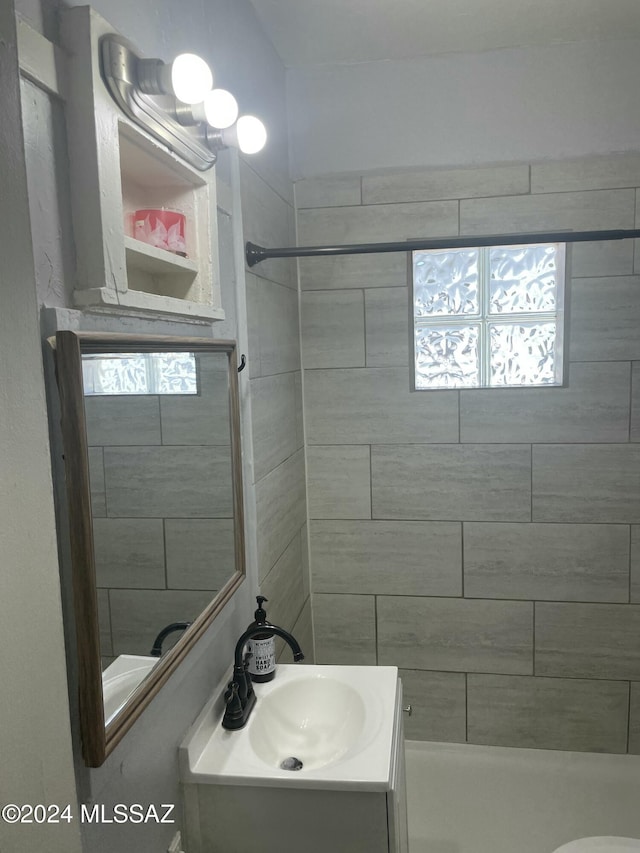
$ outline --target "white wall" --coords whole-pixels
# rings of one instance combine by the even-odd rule
[[[0,653],[0,803],[69,803],[76,810],[57,555],[42,362],[29,212],[27,202],[13,2],[0,4],[0,108],[3,116],[0,126],[0,195],[2,212],[0,234],[0,359],[3,367],[0,382],[0,551],[2,558],[0,589],[0,624],[2,628],[2,649]],[[59,823],[52,834],[47,826],[0,823],[0,848],[15,853],[30,853],[35,850],[71,853],[81,850],[78,824]]]
[[[636,150],[640,139],[640,42],[628,40],[520,48],[475,54],[453,54],[410,61],[390,61],[288,71],[291,161],[292,178],[385,168],[457,166],[507,162],[523,162]]]

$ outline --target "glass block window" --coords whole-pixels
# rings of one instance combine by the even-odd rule
[[[197,365],[194,353],[184,352],[170,353],[161,353],[135,353],[83,354],[82,359],[84,392],[85,396],[104,395],[198,395]]]
[[[442,250],[413,251],[412,259],[415,384],[416,390],[491,387],[528,387],[561,385],[563,376],[564,298],[564,244],[530,244],[526,245]]]

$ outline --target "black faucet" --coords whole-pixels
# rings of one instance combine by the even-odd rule
[[[296,662],[305,659],[298,643],[292,635],[280,627],[265,622],[250,627],[242,634],[237,643],[235,648],[233,678],[229,684],[225,696],[226,708],[222,722],[223,729],[236,730],[244,727],[255,704],[256,698],[248,671],[250,654],[243,656],[244,647],[249,640],[256,635],[268,631],[279,636],[287,642],[293,653],[293,658]]]
[[[175,622],[168,625],[160,631],[155,640],[149,655],[156,657],[160,657],[162,653],[162,644],[165,638],[170,634],[177,631],[185,631],[192,623],[190,622]]]

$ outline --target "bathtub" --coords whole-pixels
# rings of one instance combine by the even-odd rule
[[[406,743],[410,853],[550,853],[569,841],[590,836],[626,836],[640,839],[640,756],[582,753],[412,741]]]

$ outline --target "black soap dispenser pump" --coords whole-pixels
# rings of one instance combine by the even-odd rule
[[[253,682],[266,682],[272,680],[275,676],[276,669],[275,650],[275,637],[265,626],[265,631],[257,633],[248,641],[248,650],[251,654],[248,671]],[[263,596],[256,596],[258,607],[254,614],[255,621],[248,628],[256,628],[267,624],[267,614],[261,605],[268,600]]]

